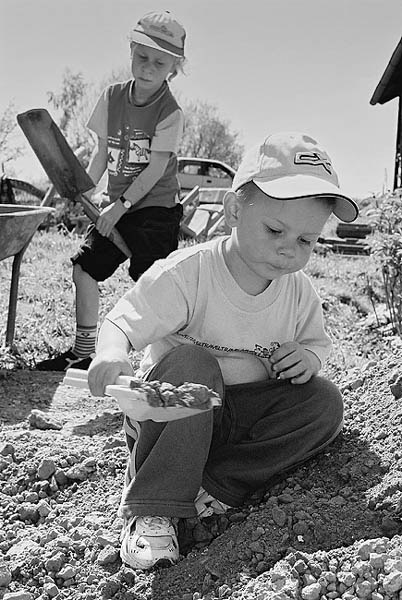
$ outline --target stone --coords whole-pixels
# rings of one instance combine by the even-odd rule
[[[50,598],[54,598],[58,596],[59,592],[59,590],[56,584],[48,582],[50,583],[44,583],[44,591]]]
[[[45,517],[49,515],[51,512],[51,508],[50,506],[44,499],[40,500],[37,506],[37,510],[39,514],[41,517]]]
[[[110,545],[103,548],[102,549],[99,553],[97,560],[98,564],[103,565],[113,564],[118,558],[119,556],[119,550]]]
[[[383,586],[384,589],[387,593],[392,594],[402,589],[402,572],[398,571],[393,571],[384,577]]]
[[[44,565],[47,572],[59,572],[59,571],[62,567],[62,566],[65,562],[65,555],[60,552],[59,552],[54,555],[45,561],[45,565]]]
[[[370,582],[365,580],[362,581],[357,583],[356,586],[356,594],[359,598],[363,599],[371,597],[372,587]]]
[[[56,470],[56,466],[53,460],[49,459],[43,459],[38,468],[38,472],[37,472],[39,479],[43,480],[47,480],[48,479],[54,474]]]
[[[44,430],[61,430],[63,426],[60,422],[52,418],[46,413],[37,409],[33,409],[30,414],[28,418],[29,425],[33,428]]]
[[[10,570],[8,566],[3,562],[1,563],[0,564],[0,587],[7,587],[10,583],[12,579],[12,575]]]
[[[16,543],[8,550],[6,554],[12,559],[18,562],[23,562],[26,555],[37,555],[40,550],[39,544],[30,539],[24,538],[26,539],[21,540]]]
[[[275,523],[280,527],[284,527],[287,521],[287,515],[285,511],[280,508],[276,506],[275,505],[272,509],[272,518]]]
[[[28,522],[36,523],[39,518],[39,514],[36,505],[28,502],[24,502],[19,505],[18,510],[18,514],[21,521]]]
[[[66,477],[71,480],[76,481],[85,481],[88,477],[88,470],[81,465],[75,465],[68,469],[65,473]]]
[[[397,382],[391,385],[390,386],[390,390],[393,395],[396,399],[401,399],[402,397],[402,381],[397,381]]]
[[[18,590],[20,591],[13,592],[9,592],[4,595],[3,600],[33,600],[34,596],[29,592],[24,590]]]
[[[69,564],[66,564],[58,573],[57,575],[66,581],[72,579],[76,576],[77,572],[76,568]]]
[[[10,443],[5,443],[1,445],[0,450],[0,454],[3,456],[7,456],[11,455],[12,457],[15,453],[15,449],[14,446]]]
[[[320,598],[321,594],[321,587],[319,583],[317,582],[304,587],[301,591],[301,595],[303,599],[304,600],[317,600]]]

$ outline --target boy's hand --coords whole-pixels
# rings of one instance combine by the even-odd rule
[[[96,222],[96,228],[101,235],[108,237],[116,223],[117,223],[126,211],[123,205],[119,202],[115,202],[103,208]]]
[[[118,376],[122,375],[133,376],[134,372],[130,361],[128,355],[124,352],[119,353],[115,351],[103,352],[96,356],[94,360],[92,361],[88,370],[88,383],[91,393],[95,396],[103,396],[105,393],[105,386],[114,384]]]
[[[310,378],[318,372],[321,366],[318,357],[312,352],[303,348],[298,342],[285,342],[273,353],[270,359],[273,372],[281,379],[290,379],[291,384],[302,384],[308,382]]]

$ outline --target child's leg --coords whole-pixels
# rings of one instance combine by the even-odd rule
[[[98,319],[99,303],[99,289],[98,282],[82,268],[79,264],[75,264],[73,268],[73,281],[75,285],[76,293],[76,322],[86,326],[90,326],[97,323]]]
[[[39,370],[47,370],[64,371],[71,367],[82,369],[88,369],[95,349],[99,305],[98,282],[103,281],[112,275],[121,263],[126,260],[126,256],[108,239],[100,235],[92,224],[87,231],[84,243],[71,259],[73,266],[73,279],[76,290],[76,334],[74,346],[66,351],[54,357],[37,363],[35,367]]]
[[[126,422],[127,442],[131,453],[127,486],[124,491],[119,513],[127,519],[135,515],[139,516],[154,515],[176,517],[195,517],[194,499],[201,485],[202,475],[209,451],[214,421],[220,414],[215,411],[208,411],[185,419],[163,423],[148,421],[137,424]],[[189,344],[174,349],[164,357],[148,376],[148,380],[166,381],[178,386],[185,381],[203,384],[223,395],[223,381],[219,366],[215,358],[205,350]]]
[[[233,506],[241,505],[247,495],[265,485],[275,475],[285,471],[305,461],[328,445],[340,432],[343,422],[343,406],[341,394],[335,385],[320,377],[313,377],[308,383],[301,385],[293,385],[285,381],[277,380],[226,387],[222,430],[215,431],[210,453],[203,479],[203,487],[212,495],[221,501]]]
[[[73,281],[75,285],[76,295],[76,330],[75,341],[72,349],[73,353],[79,357],[84,357],[89,356],[96,351],[97,327],[99,308],[99,289],[98,282],[89,275],[79,264],[75,264],[73,268]]]

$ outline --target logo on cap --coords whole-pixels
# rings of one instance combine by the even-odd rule
[[[306,164],[314,166],[323,166],[326,171],[331,175],[333,173],[332,169],[332,165],[328,157],[321,157],[318,152],[299,152],[295,154],[294,161],[295,164]]]
[[[160,25],[149,23],[149,28],[163,34],[163,35],[168,36],[173,38],[174,37],[174,33],[171,32],[164,24]]]

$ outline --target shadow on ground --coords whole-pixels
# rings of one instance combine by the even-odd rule
[[[63,373],[33,371],[27,370],[16,370],[14,371],[2,371],[2,375],[0,379],[0,423],[5,424],[18,424],[26,419],[32,409],[36,408],[45,411],[51,406],[55,393],[63,378]]]

